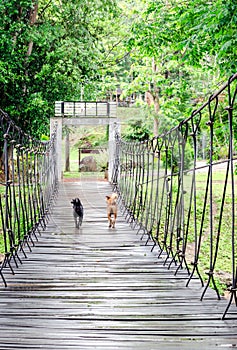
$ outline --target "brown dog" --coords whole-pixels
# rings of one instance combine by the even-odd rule
[[[106,196],[107,208],[107,215],[109,223],[109,227],[115,228],[115,224],[117,217],[117,203],[118,196],[116,193],[112,193],[112,195],[108,196]]]

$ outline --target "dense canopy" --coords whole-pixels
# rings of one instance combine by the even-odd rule
[[[1,106],[25,130],[38,136],[48,132],[48,122],[53,113],[55,100],[99,100],[109,98],[118,87],[122,89],[124,98],[135,93],[137,97],[146,95],[146,101],[150,107],[150,113],[155,121],[155,134],[162,128],[169,126],[188,115],[194,104],[203,100],[208,93],[215,89],[227,78],[236,71],[237,4],[230,0],[201,1],[197,0],[138,0],[132,1],[98,0],[2,0],[0,4],[0,78]]]

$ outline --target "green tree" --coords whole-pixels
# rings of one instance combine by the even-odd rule
[[[146,93],[148,103],[154,118],[154,134],[161,132],[166,127],[187,117],[197,103],[202,103],[206,96],[218,88],[220,82],[228,77],[235,71],[236,53],[235,47],[236,27],[236,13],[237,5],[229,1],[195,1],[166,0],[166,1],[141,0],[142,7],[132,25],[127,43],[133,62],[130,75],[135,78],[126,87],[127,95],[137,90]]]
[[[68,1],[24,0],[20,1],[12,0],[4,0],[0,5],[0,80],[1,108],[7,111],[20,127],[24,130],[36,136],[47,133],[49,117],[53,115],[54,104],[55,100],[79,99],[81,94],[81,87],[89,85],[91,80],[96,81],[100,73],[101,51],[100,41],[104,34],[104,22],[111,20],[116,14],[116,5],[113,0],[85,0]],[[86,93],[91,92],[85,89]]]

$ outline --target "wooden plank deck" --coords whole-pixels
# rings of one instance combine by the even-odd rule
[[[199,301],[202,289],[197,281],[193,281],[188,288],[185,286],[187,279],[186,271],[182,271],[176,276],[163,265],[163,259],[157,259],[157,252],[150,249],[130,227],[120,213],[116,229],[109,229],[107,225],[105,195],[111,193],[111,188],[107,182],[95,182],[61,183],[59,194],[47,229],[43,231],[32,251],[15,272],[15,276],[5,272],[8,287],[0,286],[1,325],[0,330],[0,349],[42,349],[49,350],[98,349],[105,350],[128,349],[145,350],[162,349],[166,350],[227,349],[237,347],[237,319],[229,318],[223,321],[220,319],[227,304],[226,300],[217,301],[215,293],[210,290],[203,301]],[[70,200],[79,195],[85,208],[85,218],[81,230],[75,230]],[[231,316],[237,317],[235,307],[231,306]]]

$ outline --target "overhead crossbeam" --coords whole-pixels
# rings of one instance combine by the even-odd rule
[[[112,176],[112,171],[114,164],[114,140],[115,128],[117,128],[118,121],[117,118],[117,104],[114,102],[97,102],[75,101],[55,101],[55,116],[50,119],[51,131],[56,120],[58,126],[57,131],[57,139],[56,152],[58,168],[58,176],[59,182],[62,178],[62,133],[62,129],[64,125],[73,126],[84,126],[82,125],[91,126],[105,126],[109,125],[109,136],[108,151],[109,155],[108,166],[108,176],[110,181]]]

